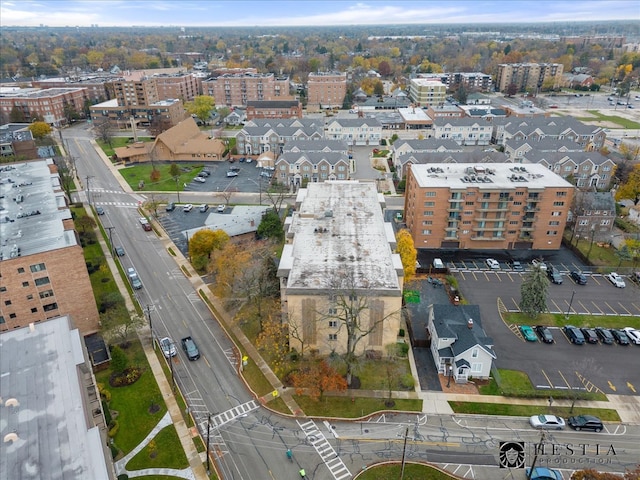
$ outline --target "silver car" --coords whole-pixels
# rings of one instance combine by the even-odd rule
[[[551,429],[560,430],[564,429],[565,425],[565,421],[560,417],[553,415],[547,415],[541,414],[537,415],[531,416],[529,422],[532,427],[540,429]]]
[[[168,337],[164,337],[159,341],[160,347],[165,357],[168,358],[173,357],[177,355],[177,351],[175,345],[172,340]]]

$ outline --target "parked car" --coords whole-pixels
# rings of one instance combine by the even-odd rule
[[[125,254],[124,248],[121,246],[116,246],[114,250],[117,256],[120,257],[124,256]]]
[[[581,328],[580,330],[583,335],[586,342],[592,344],[597,344],[598,342],[598,337],[594,329],[590,328]]]
[[[579,285],[586,285],[587,283],[587,276],[582,273],[578,271],[571,271],[570,275],[574,282]]]
[[[526,478],[533,480],[563,480],[563,477],[560,471],[543,467],[538,467],[533,468],[527,467],[525,471]]]
[[[181,339],[183,349],[187,356],[190,361],[196,360],[201,357],[198,348],[192,338],[189,336]]]
[[[485,262],[489,268],[493,270],[497,270],[500,269],[500,265],[498,261],[492,258],[488,258]]]
[[[610,331],[612,335],[615,340],[619,345],[623,345],[625,346],[630,344],[630,341],[625,331],[618,329],[611,329]]]
[[[614,338],[610,331],[608,329],[600,327],[596,327],[595,330],[596,334],[600,340],[602,344],[610,345],[614,343]]]
[[[165,210],[168,212],[171,212],[175,210],[175,204],[174,202],[171,202],[167,203]]]
[[[238,172],[240,172],[240,167],[234,166],[233,166],[229,168],[229,171]],[[242,162],[242,159],[241,160]]]
[[[183,211],[185,212],[189,212],[193,209],[193,205],[191,204],[185,204],[183,207]]]
[[[205,177],[197,176],[193,179],[195,182],[204,183],[206,182],[206,178]]]
[[[562,275],[560,273],[556,268],[552,267],[547,267],[547,275],[550,281],[555,284],[559,285],[563,283]]]
[[[177,352],[175,345],[172,340],[168,337],[164,337],[159,341],[160,347],[165,357],[168,358],[176,356]]]
[[[612,283],[612,284],[618,288],[624,288],[627,286],[626,285],[623,279],[620,275],[615,272],[611,272],[610,274],[604,276]]]
[[[567,422],[569,426],[578,431],[583,430],[592,430],[596,432],[599,432],[603,430],[603,425],[601,420],[597,417],[590,415],[580,415],[576,416],[569,417]]]
[[[209,205],[205,203],[199,206],[199,211],[202,213],[204,213],[208,211],[209,207]]]
[[[624,331],[631,342],[632,343],[636,345],[640,345],[640,330],[635,329],[631,327],[626,327],[622,329]]]
[[[537,259],[533,259],[531,262],[531,263],[534,268],[538,268],[543,271],[547,271],[547,267],[545,263],[541,260]]]
[[[211,173],[211,172],[205,169],[203,169],[198,173],[198,177],[199,176],[209,177]]]
[[[103,215],[105,214],[105,210],[100,206],[96,206],[96,213],[99,215]]]
[[[582,345],[585,343],[585,339],[581,331],[576,327],[570,325],[566,325],[563,329],[567,337],[571,343],[578,345]]]
[[[542,414],[538,415],[531,416],[529,422],[532,427],[536,428],[551,429],[562,430],[565,426],[565,421],[560,417],[553,415],[547,415]]]
[[[226,206],[224,204],[220,204],[219,206],[218,204],[216,211],[219,213],[224,213]]]
[[[272,177],[272,174],[268,171],[262,171],[260,174],[260,176],[270,178]]]
[[[554,339],[551,332],[549,328],[545,326],[540,325],[535,327],[535,330],[539,336],[541,340],[545,343],[550,343],[548,344],[554,343]]]
[[[232,177],[236,177],[238,176],[238,172],[234,171],[227,171],[226,176],[230,178]]]
[[[635,282],[636,283],[640,284],[640,271],[636,272],[635,272],[630,276],[631,280]]]
[[[248,157],[246,159],[246,163],[248,164],[252,163],[252,158]]]
[[[517,261],[513,261],[510,266],[511,266],[512,270],[515,271],[519,272],[524,271],[524,267],[522,266],[521,262]]]
[[[537,341],[537,338],[532,327],[528,325],[521,325],[519,328],[523,336],[526,341],[535,342]]]
[[[144,231],[151,231],[152,229],[152,227],[147,218],[143,217],[140,217],[139,219],[139,223],[140,223]]]
[[[131,284],[132,288],[137,290],[142,288],[142,284],[138,276],[136,271],[133,267],[129,267],[127,270],[127,275]]]

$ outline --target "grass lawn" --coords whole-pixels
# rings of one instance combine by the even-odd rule
[[[504,313],[505,322],[520,325],[542,325],[560,327],[567,325],[572,325],[580,328],[585,327],[593,327],[600,326],[608,328],[622,328],[627,326],[631,323],[640,321],[640,317],[636,316],[590,315],[569,315],[569,320],[565,319],[565,314],[541,314],[534,319],[523,313]]]
[[[154,166],[150,164],[143,164],[129,167],[119,170],[120,173],[134,191],[154,191],[171,192],[182,191],[184,183],[190,183],[197,174],[203,168],[203,164],[186,164],[178,163],[181,173],[176,182],[170,173],[170,163],[163,163],[155,162],[155,167],[159,174],[158,181],[152,182],[151,175]],[[144,181],[144,187],[139,189],[139,182]]]
[[[167,409],[148,363],[141,345],[137,341],[131,343],[130,347],[124,351],[129,359],[129,364],[142,367],[145,371],[137,382],[131,385],[122,387],[111,387],[109,383],[110,369],[96,373],[97,382],[104,384],[105,388],[110,391],[112,397],[109,406],[110,410],[118,412],[117,418],[119,429],[114,439],[116,446],[126,454],[142,441],[163,416]],[[149,408],[153,402],[160,408],[156,413],[149,413]]]
[[[616,410],[608,409],[595,408],[575,407],[573,413],[569,407],[525,405],[499,404],[476,402],[458,402],[448,401],[455,413],[489,415],[512,416],[520,416],[527,417],[542,413],[549,413],[566,418],[573,415],[584,414],[595,415],[604,421],[621,422]]]
[[[132,143],[132,137],[112,137],[111,142],[111,147],[100,139],[96,139],[96,142],[107,156],[111,158],[114,153],[114,149],[117,148],[123,147],[131,143]],[[153,140],[149,137],[139,137],[138,140],[144,142]]]
[[[620,128],[629,129],[640,129],[640,123],[638,123],[620,116],[614,115],[607,115],[603,114],[596,110],[587,110],[587,112],[593,116],[593,117],[574,117],[579,120],[590,123],[594,123],[594,116],[598,121],[607,122],[611,122],[620,125]]]
[[[149,468],[167,468],[182,469],[188,467],[189,463],[182,448],[174,448],[181,443],[173,425],[169,425],[163,429],[156,435],[152,441],[127,463],[126,468],[131,471]],[[152,452],[156,453],[152,458]]]
[[[327,396],[317,401],[310,397],[304,396],[294,395],[295,400],[306,414],[312,416],[346,418],[358,418],[378,411],[387,410],[395,410],[420,412],[422,408],[422,400],[395,399],[395,404],[392,408],[385,405],[385,399],[353,397],[353,402],[351,397],[335,397]]]
[[[633,267],[634,265],[632,261],[623,260],[622,263],[620,258],[616,253],[617,250],[613,247],[601,247],[595,241],[592,246],[590,239],[581,238],[577,242],[575,237],[573,243],[586,257],[588,253],[588,259],[591,265],[611,267],[605,270],[612,271],[619,267]]]
[[[456,478],[429,466],[418,464],[406,463],[405,466],[403,480],[456,480]],[[401,464],[388,464],[377,466],[372,466],[358,476],[358,480],[384,480],[400,478],[401,470]]]

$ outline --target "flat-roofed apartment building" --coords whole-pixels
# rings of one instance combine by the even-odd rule
[[[514,63],[512,64],[499,64],[496,81],[497,88],[501,92],[505,92],[511,83],[515,84],[519,91],[528,89],[534,92],[543,85],[546,80],[554,81],[553,86],[557,86],[562,82],[563,64],[553,63]]]
[[[38,117],[48,124],[56,126],[66,125],[68,123],[65,109],[67,105],[71,105],[80,116],[84,116],[84,105],[87,98],[87,91],[83,88],[51,88],[47,89],[21,88],[1,88],[0,93],[0,124],[9,123],[12,111],[15,107],[21,112],[25,122],[29,122]]]
[[[442,82],[438,81],[421,78],[410,78],[409,93],[410,99],[419,106],[425,107],[444,103],[447,95],[447,87]]]
[[[91,117],[96,125],[108,121],[114,128],[123,129],[131,128],[131,120],[133,119],[138,126],[148,126],[155,122],[161,122],[167,129],[176,126],[188,116],[181,101],[177,99],[165,100],[158,101],[154,104],[138,105],[119,105],[117,99],[113,99],[91,106],[90,109]]]
[[[60,182],[55,165],[49,160],[7,164],[0,168],[0,208],[2,212],[0,220],[0,331],[10,330],[64,315],[71,315],[75,324],[83,335],[99,331],[99,316],[84,258],[83,252]]]
[[[246,72],[235,74],[225,74],[202,81],[202,88],[203,94],[213,96],[217,106],[236,107],[245,107],[248,101],[285,100],[294,100],[289,93],[289,78],[285,76],[276,76],[272,73],[256,73]]]
[[[356,316],[363,332],[369,332],[357,345],[357,354],[367,351],[384,352],[385,346],[396,341],[400,325],[404,272],[400,257],[395,251],[395,236],[391,225],[385,221],[383,215],[384,197],[377,193],[375,184],[352,181],[327,181],[322,183],[313,183],[298,191],[295,212],[285,221],[286,241],[278,269],[284,317],[289,326],[291,348],[302,351],[316,350],[322,354],[344,353],[347,345],[347,329],[343,322],[350,314]]]
[[[313,72],[309,73],[307,83],[307,108],[313,110],[341,108],[345,99],[347,88],[347,74],[344,72]]]
[[[508,163],[493,163],[489,165],[455,163],[411,164],[407,174],[405,201],[405,221],[417,248],[432,249],[515,249],[556,250],[560,248],[563,233],[574,194],[574,186],[542,165],[530,164],[525,166]]]

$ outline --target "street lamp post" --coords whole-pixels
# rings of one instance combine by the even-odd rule
[[[572,292],[572,293],[568,307],[567,311],[564,318],[568,320],[571,309],[571,308],[575,293],[576,293],[574,289]]]
[[[155,351],[155,344],[153,336],[152,322],[151,319],[150,310],[150,306],[148,303],[146,306],[148,320],[151,334],[152,347],[153,347]]]
[[[173,358],[170,354],[169,357],[169,361],[171,373],[172,383],[173,392],[175,393],[176,389],[175,377],[174,372]],[[170,350],[172,345],[175,349],[175,344],[171,343],[170,346]]]
[[[179,180],[180,180],[179,176],[175,176],[174,179],[176,183],[176,190],[178,203],[180,203],[179,186]]]
[[[206,467],[207,475],[211,474],[210,473],[210,431],[211,413],[208,414],[207,423],[207,429],[206,450]]]
[[[114,248],[112,237],[112,231],[116,228],[112,226],[109,227],[105,227],[108,231],[109,232],[109,236],[110,248],[113,254]]]
[[[595,231],[595,225],[594,223],[591,227],[591,237],[590,246],[586,258],[588,262],[591,253],[594,241]]]

